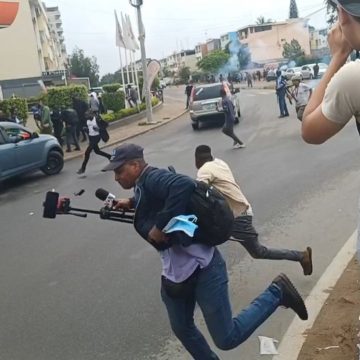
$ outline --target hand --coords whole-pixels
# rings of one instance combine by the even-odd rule
[[[116,210],[120,209],[129,210],[133,208],[131,199],[118,199],[117,201],[116,199],[116,204],[113,208]]]
[[[353,50],[353,49],[346,39],[339,24],[340,23],[336,23],[329,32],[328,37],[328,42],[331,54],[335,57],[340,57],[345,61]]]
[[[158,244],[160,243],[167,242],[168,238],[166,234],[160,230],[154,225],[152,229],[150,231],[148,235],[148,239],[152,242],[154,242]]]

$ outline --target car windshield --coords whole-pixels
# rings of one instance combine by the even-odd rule
[[[215,85],[217,86],[205,87],[196,87],[194,91],[194,101],[198,101],[203,100],[212,99],[221,97],[220,94],[221,85]]]

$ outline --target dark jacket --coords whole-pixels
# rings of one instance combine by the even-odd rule
[[[61,116],[63,121],[64,121],[66,128],[69,128],[77,125],[79,121],[79,119],[77,113],[74,109],[70,108],[67,108],[61,112]]]
[[[155,224],[158,229],[162,230],[173,217],[180,215],[188,214],[188,206],[190,198],[194,191],[196,184],[194,180],[184,175],[176,174],[164,169],[160,169],[148,166],[140,177],[135,188],[135,195],[133,199],[136,210],[134,222],[134,227],[141,237],[148,241],[148,233]],[[173,242],[170,241],[170,243],[162,246],[151,244],[159,250],[170,247]],[[184,241],[189,240],[184,237]]]

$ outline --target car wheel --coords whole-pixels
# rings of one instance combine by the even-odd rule
[[[63,156],[60,152],[56,151],[50,151],[47,158],[47,162],[45,166],[41,168],[41,171],[45,173],[47,175],[54,175],[59,173],[62,169],[64,165],[64,161]]]
[[[198,122],[193,122],[192,125],[193,130],[199,130],[199,122],[197,121]]]

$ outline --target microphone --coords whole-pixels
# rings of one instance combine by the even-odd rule
[[[99,199],[105,202],[105,205],[111,207],[114,205],[118,204],[117,203],[115,195],[114,195],[102,188],[98,188],[95,193],[95,196]]]

